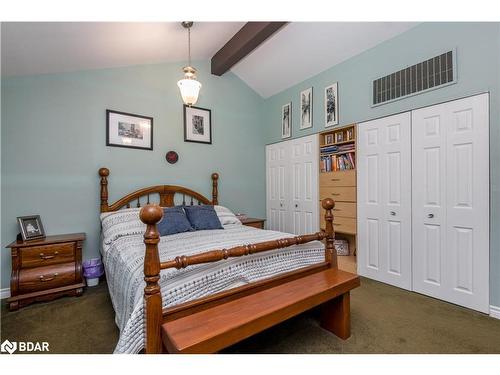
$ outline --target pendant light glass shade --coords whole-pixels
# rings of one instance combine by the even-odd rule
[[[196,70],[191,67],[185,67],[184,69],[185,75],[184,79],[178,80],[177,84],[180,90],[183,101],[186,105],[191,106],[195,104],[198,100],[199,92],[202,86],[200,82],[196,80],[195,74]]]
[[[179,80],[177,84],[180,90],[183,101],[186,105],[191,106],[195,104],[198,100],[199,92],[201,88],[201,83],[196,80],[196,69],[191,66],[191,59],[190,36],[190,29],[194,23],[190,21],[182,22],[182,26],[188,30],[188,66],[183,68],[184,74],[184,79]]]

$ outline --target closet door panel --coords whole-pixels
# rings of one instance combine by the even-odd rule
[[[288,154],[287,145],[282,143],[266,146],[266,167],[267,171],[266,176],[267,180],[266,184],[267,196],[267,228],[272,230],[283,231],[287,231],[289,218],[287,214],[288,192],[288,178]]]
[[[413,200],[412,204],[413,240],[412,252],[413,266],[413,289],[419,292],[437,297],[443,282],[444,263],[446,244],[445,218],[446,210],[444,200],[446,195],[445,154],[446,116],[429,107],[412,112],[412,167],[413,173],[412,188]]]
[[[316,232],[319,228],[318,201],[319,160],[318,147],[318,135],[310,135],[312,136],[303,137],[290,141],[291,157],[290,155],[291,171],[291,187],[292,191],[289,206],[292,213],[292,218],[290,232],[297,235]]]
[[[358,150],[358,272],[368,277],[407,289],[411,289],[411,173],[410,113],[405,113],[360,124],[358,128],[359,139]]]
[[[450,293],[449,301],[485,312],[489,312],[489,139],[489,122],[488,93],[447,103],[446,108],[449,118],[446,144],[447,148],[447,233],[449,241],[447,252]]]

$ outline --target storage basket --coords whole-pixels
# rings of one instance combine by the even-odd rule
[[[349,254],[349,246],[348,241],[344,240],[335,240],[335,248],[338,256],[348,256]]]

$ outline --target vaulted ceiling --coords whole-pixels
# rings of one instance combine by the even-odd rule
[[[187,34],[179,23],[87,23],[51,23],[2,23],[1,37],[2,41],[2,76],[8,76],[53,73],[166,62],[186,61],[187,51]],[[358,22],[292,22],[279,30],[237,64],[231,70],[263,97],[269,97],[324,70],[366,50],[411,28],[416,23]],[[196,22],[192,30],[192,60],[209,60],[246,22]]]

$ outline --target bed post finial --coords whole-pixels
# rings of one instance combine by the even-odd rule
[[[325,230],[326,234],[325,257],[325,261],[329,262],[331,268],[337,268],[337,255],[334,243],[335,238],[335,234],[333,226],[333,218],[332,209],[334,208],[335,204],[334,200],[330,198],[327,198],[322,201],[322,206],[325,210]]]
[[[212,179],[212,204],[214,205],[218,205],[218,184],[219,174],[217,173],[212,173],[211,177]]]
[[[103,212],[107,212],[108,210],[108,191],[107,187],[108,183],[107,178],[109,175],[109,169],[104,167],[100,168],[98,172],[101,178],[100,183],[100,198],[101,202],[100,207],[101,213]]]
[[[144,237],[144,242],[146,246],[144,262],[144,278],[146,285],[144,291],[145,313],[145,350],[146,354],[162,353],[162,344],[160,327],[162,322],[162,302],[161,291],[159,283],[160,277],[160,261],[159,257],[158,244],[160,240],[157,224],[163,217],[163,210],[160,206],[149,204],[142,208],[139,215],[142,222],[147,225]]]

